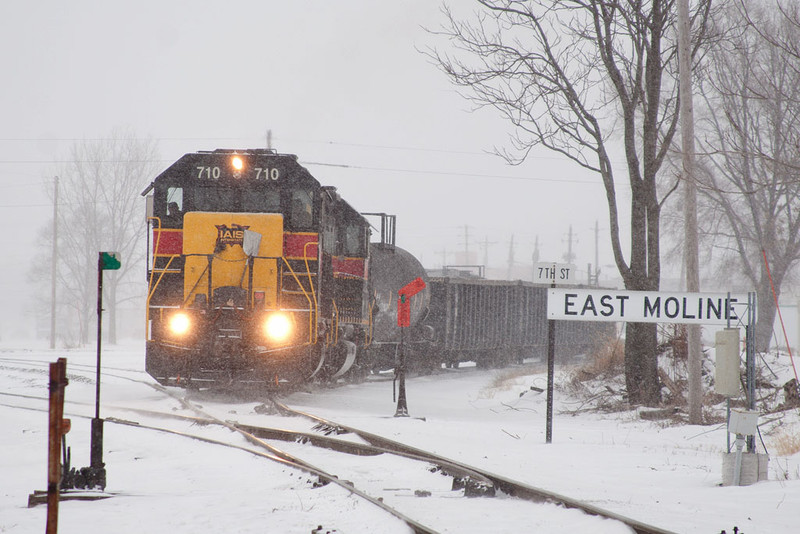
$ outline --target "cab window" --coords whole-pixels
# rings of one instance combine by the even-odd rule
[[[362,256],[364,252],[363,248],[364,242],[364,237],[365,233],[363,227],[356,225],[350,225],[345,228],[344,236],[345,246],[345,254],[351,256]]]
[[[168,187],[166,197],[166,224],[170,226],[181,226],[184,210],[183,191],[183,187]]]
[[[278,189],[268,189],[242,192],[241,207],[243,212],[266,213],[280,213],[280,193]]]
[[[312,226],[313,222],[313,192],[304,190],[296,190],[292,192],[290,208],[290,218],[292,225],[296,228],[308,228]]]

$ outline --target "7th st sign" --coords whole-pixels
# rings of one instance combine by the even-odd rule
[[[747,309],[748,303],[748,294],[651,292],[641,291],[615,291],[596,289],[568,289],[561,288],[548,290],[548,319],[582,321],[606,321],[699,324],[746,324],[748,319]]]

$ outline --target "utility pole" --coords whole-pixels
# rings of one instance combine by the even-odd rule
[[[684,254],[686,273],[686,284],[687,292],[696,292],[700,291],[696,185],[694,179],[694,137],[690,45],[690,25],[688,0],[677,0],[678,28],[679,90],[679,98],[682,145],[683,180],[684,184],[685,249]],[[702,424],[702,389],[701,374],[702,368],[701,335],[700,326],[689,324],[687,328],[688,362],[688,390],[689,424]]]
[[[488,240],[488,236],[485,236],[485,237],[482,244],[483,252],[483,263],[484,267],[488,269],[488,252],[489,246],[495,244],[495,242],[489,242]]]
[[[474,264],[475,260],[471,257],[469,247],[469,226],[465,224],[464,227],[464,248],[463,257],[458,263],[465,265]]]
[[[574,259],[573,248],[573,230],[572,225],[569,226],[568,241],[568,252],[563,256],[564,260],[568,263],[573,263]]]
[[[56,339],[56,296],[57,256],[58,250],[57,246],[58,212],[58,184],[59,178],[55,175],[54,182],[53,224],[52,239],[51,276],[51,312],[50,317],[51,321],[50,328],[50,349],[55,349]]]

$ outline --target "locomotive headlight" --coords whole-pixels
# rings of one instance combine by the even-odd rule
[[[268,315],[264,322],[264,333],[269,340],[279,343],[287,341],[293,333],[294,327],[292,319],[290,315],[282,312],[275,312]]]
[[[233,167],[236,171],[240,171],[244,168],[244,163],[243,159],[239,156],[233,156],[231,160],[231,163]]]
[[[191,321],[188,314],[182,312],[178,312],[171,316],[169,320],[169,327],[171,332],[176,335],[183,335],[187,333],[190,329],[191,325]]]

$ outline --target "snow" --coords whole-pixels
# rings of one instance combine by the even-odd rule
[[[467,368],[407,381],[409,417],[396,419],[391,380],[373,380],[360,384],[295,393],[285,399],[289,405],[425,449],[674,532],[719,533],[737,526],[744,534],[797,532],[800,511],[800,453],[782,457],[775,451],[776,425],[784,435],[800,436],[798,409],[762,418],[762,435],[770,453],[769,480],[742,487],[721,486],[722,453],[726,448],[725,425],[692,426],[642,420],[634,410],[610,413],[582,409],[583,401],[573,396],[566,368],[557,369],[552,444],[545,443],[546,396],[530,388],[547,386],[542,367],[531,367],[513,372]],[[310,532],[317,527],[341,534],[365,532],[409,532],[404,524],[334,484],[313,488],[314,477],[242,451],[106,421],[104,448],[110,498],[93,502],[63,501],[60,506],[59,533],[120,532]],[[68,438],[74,468],[89,465],[89,418],[94,415],[94,350],[55,350],[8,347],[0,350],[0,419],[3,425],[0,464],[0,533],[42,533],[46,522],[46,505],[27,508],[28,494],[47,487],[47,405],[47,363],[66,356],[70,383],[66,390],[66,416],[73,420]],[[550,505],[541,506],[505,496],[470,499],[466,513],[461,493],[450,490],[450,479],[400,458],[342,456],[333,462],[350,481],[442,532],[573,532],[618,533],[630,531],[621,524]],[[223,427],[193,427],[188,422],[148,419],[139,409],[193,415],[177,402],[143,383],[143,347],[135,343],[104,348],[101,417],[143,421],[231,442],[231,432]],[[220,418],[249,424],[308,430],[306,420],[258,413],[256,400],[195,393],[188,398]],[[277,443],[278,447],[331,470],[330,453],[303,444]],[[375,469],[389,469],[393,475],[392,488],[372,478]],[[414,496],[418,488],[432,492],[431,498]]]

